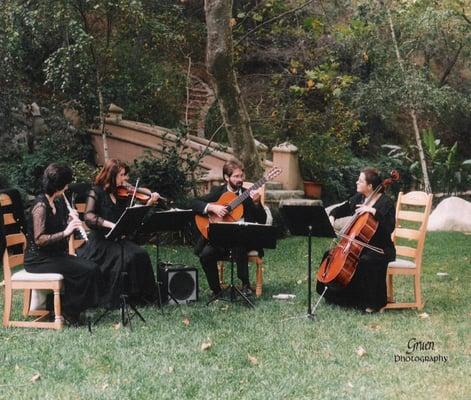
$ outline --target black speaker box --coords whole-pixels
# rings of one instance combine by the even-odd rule
[[[199,290],[198,281],[198,270],[195,268],[180,264],[168,264],[160,263],[158,270],[158,281],[160,282],[161,304],[174,304],[177,302],[180,304],[194,302],[198,300],[198,294]]]

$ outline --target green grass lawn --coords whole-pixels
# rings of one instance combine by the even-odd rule
[[[256,301],[256,310],[251,310],[242,305],[217,302],[209,306],[204,305],[208,295],[204,273],[200,273],[200,302],[186,306],[165,306],[165,316],[152,306],[140,309],[148,323],[133,319],[133,332],[126,328],[114,328],[120,317],[116,311],[101,321],[91,334],[84,328],[67,328],[60,332],[24,329],[0,329],[0,399],[9,399],[319,399],[471,399],[471,311],[469,306],[471,267],[471,237],[460,233],[429,233],[427,239],[422,280],[427,318],[421,318],[416,310],[400,310],[370,315],[321,303],[314,322],[302,317],[306,312],[307,239],[303,238],[290,238],[279,241],[277,250],[269,250],[265,258],[264,295]],[[433,342],[434,350],[417,350],[413,354],[420,357],[448,357],[447,362],[395,362],[395,355],[405,356],[411,338],[424,342]],[[190,248],[177,246],[161,248],[161,259],[177,263],[199,265]],[[314,244],[315,271],[321,254],[329,242],[315,239]],[[278,293],[293,293],[297,297],[291,301],[274,300],[271,296]],[[406,281],[399,280],[400,292],[406,293]],[[438,277],[436,272],[448,272],[446,277]],[[210,348],[202,350],[202,343],[210,343]],[[366,353],[359,355],[360,345]]]

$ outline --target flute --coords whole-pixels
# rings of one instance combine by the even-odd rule
[[[83,226],[80,226],[78,229],[83,240],[88,241],[88,237],[86,232]],[[74,210],[75,211],[70,204],[65,194],[63,194],[63,197],[64,199],[69,212],[73,214]]]

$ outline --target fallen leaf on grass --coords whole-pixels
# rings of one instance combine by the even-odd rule
[[[366,354],[366,350],[361,346],[359,346],[356,351],[357,355],[360,357],[364,356]]]
[[[295,282],[299,285],[302,284],[302,280],[297,280],[297,282]]]
[[[430,317],[428,313],[424,312],[418,315],[420,319],[426,319]]]
[[[227,311],[229,309],[229,305],[227,304],[222,307],[221,308],[222,311]]]
[[[172,373],[174,372],[174,368],[173,366],[169,366],[166,370],[168,373]]]
[[[106,383],[102,385],[102,390],[104,390],[108,388],[110,386],[108,385],[110,384]]]
[[[348,382],[347,385],[349,388],[354,388],[354,385],[350,382]]]
[[[212,343],[208,338],[208,340],[202,343],[201,346],[201,350],[204,351],[210,349],[212,347]]]
[[[370,325],[369,324],[369,328],[374,331],[379,331],[381,328],[382,327],[378,324],[374,323]]]
[[[258,365],[258,363],[259,363],[257,358],[248,354],[247,358],[249,362],[253,365]]]
[[[41,375],[38,373],[37,373],[31,378],[31,382],[33,382],[33,383],[37,381],[41,378]]]
[[[184,318],[182,321],[183,323],[186,327],[189,326],[190,322],[188,318]]]

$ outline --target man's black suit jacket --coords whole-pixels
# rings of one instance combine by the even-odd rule
[[[267,216],[263,206],[255,204],[250,196],[242,202],[244,212],[243,217],[245,222],[255,222],[263,224],[266,223]],[[203,214],[207,204],[217,202],[223,193],[227,192],[227,184],[222,184],[224,185],[213,187],[212,189],[208,194],[202,197],[194,199],[192,203],[192,208],[195,213]],[[202,236],[201,236],[195,248],[195,253],[198,257],[208,241]],[[242,188],[242,192],[244,192],[248,189]]]

